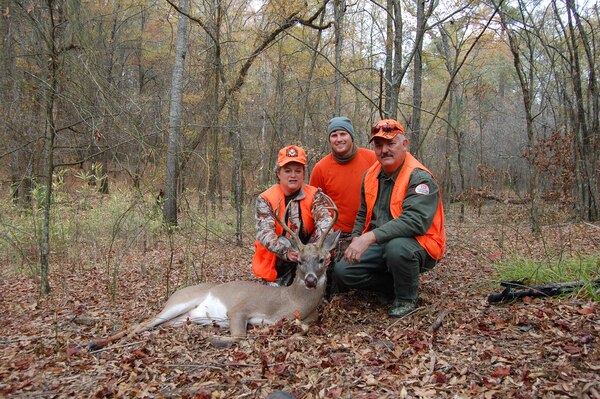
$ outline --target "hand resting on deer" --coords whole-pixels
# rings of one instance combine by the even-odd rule
[[[125,336],[129,338],[141,332],[149,330],[160,325],[181,326],[187,321],[202,325],[216,325],[229,328],[231,337],[214,338],[211,343],[216,346],[226,346],[246,336],[248,325],[274,324],[283,319],[291,320],[297,319],[304,323],[314,322],[318,316],[317,309],[325,292],[326,284],[326,274],[328,253],[334,248],[340,235],[340,231],[329,234],[338,217],[338,211],[332,200],[327,197],[334,215],[331,223],[316,242],[304,245],[298,236],[279,217],[279,207],[271,214],[290,236],[292,240],[288,240],[292,249],[298,250],[298,263],[295,277],[292,284],[286,287],[273,287],[250,281],[234,281],[223,283],[204,283],[184,288],[172,294],[159,314],[148,320],[124,330],[112,336],[92,342],[88,346],[90,350],[99,349]],[[283,216],[288,211],[286,206]]]

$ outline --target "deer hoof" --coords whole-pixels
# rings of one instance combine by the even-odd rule
[[[296,319],[295,324],[296,328],[300,329],[292,335],[292,337],[297,338],[301,338],[306,337],[309,331],[310,327],[308,324]]]
[[[228,348],[232,346],[238,342],[238,339],[231,337],[214,337],[210,339],[209,340],[209,344],[213,346],[219,348]]]
[[[275,391],[268,395],[267,399],[294,399],[294,397],[288,393],[284,391]]]
[[[94,341],[89,343],[88,342],[87,347],[88,351],[95,351],[101,349],[106,345],[98,341]]]

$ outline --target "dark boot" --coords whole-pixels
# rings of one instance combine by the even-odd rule
[[[399,318],[403,317],[409,314],[415,310],[416,306],[414,302],[408,302],[404,301],[394,300],[392,306],[388,312],[388,316]]]

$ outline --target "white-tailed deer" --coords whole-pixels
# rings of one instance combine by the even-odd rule
[[[298,263],[295,277],[292,284],[286,287],[274,287],[251,281],[235,281],[223,283],[205,283],[184,288],[171,295],[161,312],[153,318],[124,330],[110,337],[98,340],[87,345],[92,350],[99,349],[124,336],[131,337],[136,334],[164,324],[179,326],[188,321],[203,325],[218,325],[224,327],[229,326],[231,337],[212,340],[213,344],[219,346],[227,345],[246,336],[248,324],[253,325],[274,324],[283,319],[291,320],[297,319],[304,323],[315,321],[318,315],[317,308],[325,292],[326,286],[326,261],[329,253],[336,245],[340,232],[329,234],[338,217],[337,208],[330,198],[326,197],[332,206],[327,209],[333,210],[334,215],[331,223],[317,242],[304,245],[298,236],[278,216],[279,208],[271,213],[275,219],[291,237],[290,246],[298,251]]]

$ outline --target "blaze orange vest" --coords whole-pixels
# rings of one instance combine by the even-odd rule
[[[275,268],[276,260],[276,255],[267,249],[257,240],[254,241],[255,251],[252,263],[252,269],[255,275],[267,281],[275,281],[277,277],[277,273]],[[311,209],[317,188],[307,185],[303,185],[302,189],[306,197],[299,201],[304,230],[303,234],[310,235],[314,228],[314,222]],[[272,209],[275,210],[279,205],[279,217],[283,222],[285,207],[285,195],[278,183],[259,195],[270,203]],[[284,231],[282,226],[277,222],[275,222],[275,232],[280,237]]]
[[[444,214],[442,201],[440,196],[438,207],[432,223],[428,230],[424,235],[415,237],[418,242],[427,252],[430,256],[436,260],[441,259],[445,251],[446,245],[446,238],[444,224]],[[407,153],[406,158],[394,185],[390,202],[390,211],[393,218],[397,218],[402,212],[402,203],[406,195],[411,175],[414,169],[420,169],[425,171],[433,177],[433,174],[409,153]],[[373,209],[378,193],[379,178],[377,178],[381,169],[381,164],[377,161],[366,173],[364,180],[364,190],[367,212],[363,234],[367,232],[371,221]]]

